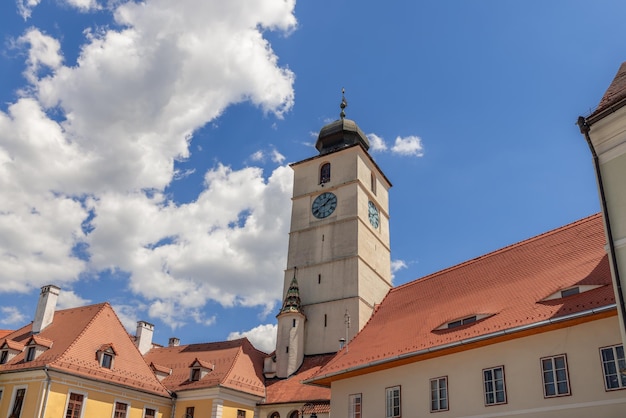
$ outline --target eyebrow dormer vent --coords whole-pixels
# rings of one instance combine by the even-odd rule
[[[440,331],[452,329],[467,325],[469,325],[486,318],[491,316],[494,314],[476,314],[462,317],[445,323],[434,329],[434,331]]]
[[[577,286],[573,286],[561,289],[545,298],[540,301],[546,301],[560,299],[575,295],[581,293],[596,289],[604,285],[579,285]]]

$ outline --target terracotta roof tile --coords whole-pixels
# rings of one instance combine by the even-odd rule
[[[52,347],[53,341],[45,338],[40,335],[34,335],[28,340],[27,345],[34,344],[38,345],[43,347],[50,348]]]
[[[262,397],[265,395],[265,390],[262,371],[265,354],[255,349],[247,339],[243,338],[238,340],[154,348],[145,355],[146,362],[156,364],[172,369],[172,373],[163,379],[163,384],[171,391],[206,388],[221,386],[237,390]],[[190,366],[196,359],[204,364],[214,366],[214,369],[199,381],[190,381]]]
[[[613,81],[605,93],[598,106],[590,117],[592,117],[600,113],[616,104],[625,98],[626,98],[626,62],[622,63]]]
[[[604,249],[605,237],[601,215],[595,215],[576,222],[392,289],[382,302],[361,332],[341,351],[324,367],[318,372],[313,381],[341,374],[350,369],[365,367],[369,364],[392,360],[398,357],[512,329],[615,304],[608,259]],[[593,290],[564,298],[541,302],[544,298],[560,290],[577,285],[602,285]],[[439,325],[478,314],[492,315],[472,324],[436,331]]]
[[[25,345],[16,341],[8,339],[5,338],[1,344],[0,343],[0,348],[7,348],[18,351],[22,351],[23,350]]]
[[[14,331],[10,330],[0,330],[0,339],[3,339],[8,335]]]
[[[316,374],[319,370],[333,358],[334,354],[323,354],[325,355],[306,356],[302,365],[296,373],[286,379],[281,379],[275,378],[266,380],[267,393],[265,404],[277,404],[299,402],[310,402],[315,401],[330,400],[330,390],[327,388],[303,384],[302,382]]]
[[[6,337],[22,344],[32,339],[42,342],[51,340],[51,346],[34,360],[26,362],[24,352],[17,355],[8,363],[0,366],[0,371],[16,371],[47,367],[65,372],[164,396],[169,397],[167,390],[158,380],[128,335],[111,306],[107,303],[56,311],[52,323],[35,336],[31,333],[32,323],[10,334]],[[113,369],[100,367],[96,354],[97,350],[104,344],[110,344],[114,341],[116,354]]]

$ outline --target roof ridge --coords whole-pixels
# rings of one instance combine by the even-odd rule
[[[596,213],[562,226],[539,234],[514,243],[460,263],[450,267],[434,272],[422,277],[390,289],[389,293],[414,285],[415,283],[433,279],[442,274],[468,266],[482,260],[486,259],[529,243],[563,231],[593,220],[601,216],[601,213]]]
[[[65,350],[56,357],[51,363],[52,364],[63,359],[66,354],[70,351],[85,333],[88,328],[92,325],[95,320],[102,312],[107,305],[110,307],[110,304],[107,302],[102,302],[102,303],[84,306],[85,307],[69,308],[61,311],[67,311],[73,309],[77,309],[100,306],[89,322],[85,326],[81,331],[74,339],[71,344],[68,345]]]

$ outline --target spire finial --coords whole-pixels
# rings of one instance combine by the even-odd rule
[[[342,88],[342,100],[340,106],[341,109],[340,116],[341,119],[344,119],[346,115],[344,111],[348,104],[346,99],[345,96],[345,88]]]

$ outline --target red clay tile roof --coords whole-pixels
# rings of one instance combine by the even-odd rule
[[[2,343],[0,344],[0,348],[7,348],[18,351],[22,351],[23,350],[25,345],[22,343],[17,342],[9,339],[4,339]]]
[[[53,341],[45,338],[38,334],[39,335],[34,335],[30,338],[26,344],[26,345],[30,345],[34,343],[36,345],[48,348],[52,348]]]
[[[146,362],[157,364],[172,369],[172,373],[163,379],[162,383],[171,391],[207,388],[220,386],[229,388],[262,397],[266,394],[263,379],[263,360],[265,354],[255,349],[246,338],[236,340],[220,342],[184,345],[151,349],[145,356]],[[198,381],[189,381],[190,375],[190,366],[196,359],[207,365],[215,365],[214,369]]]
[[[335,354],[323,354],[325,355],[306,356],[302,365],[296,373],[286,379],[281,379],[275,378],[266,380],[266,397],[265,404],[277,404],[299,402],[330,401],[330,391],[328,388],[303,384],[302,381],[311,377],[319,371],[321,367],[333,358]]]
[[[348,352],[343,349],[310,381],[326,384],[335,379],[340,379],[342,374],[403,358],[418,361],[420,355],[452,345],[457,345],[479,338],[488,338],[492,343],[498,332],[520,330],[525,327],[597,308],[615,314],[613,289],[607,255],[604,249],[605,237],[601,215],[594,215],[576,222],[392,289],[379,306],[364,328],[348,345]],[[544,298],[559,291],[577,285],[603,285],[598,288],[569,297],[541,302]],[[479,314],[493,315],[474,323],[446,330],[434,330],[442,324]]]
[[[304,405],[302,409],[302,414],[305,416],[313,413],[318,414],[326,414],[330,413],[330,401],[319,401],[317,402],[311,402]]]
[[[111,306],[107,303],[56,311],[52,323],[34,337],[35,341],[53,341],[52,345],[34,360],[25,362],[25,352],[18,354],[8,363],[0,366],[0,372],[14,372],[45,367],[81,376],[167,397],[169,393],[155,376],[128,335]],[[96,354],[97,350],[104,344],[109,344],[115,342],[116,355],[113,369],[104,368],[99,365]],[[32,336],[32,323],[9,334],[7,338],[23,344],[30,340]]]
[[[626,98],[626,62],[622,63],[613,81],[605,93],[598,106],[589,118],[591,118],[610,108],[625,98]]]
[[[0,330],[0,340],[3,339],[9,334],[13,332],[12,330]]]

